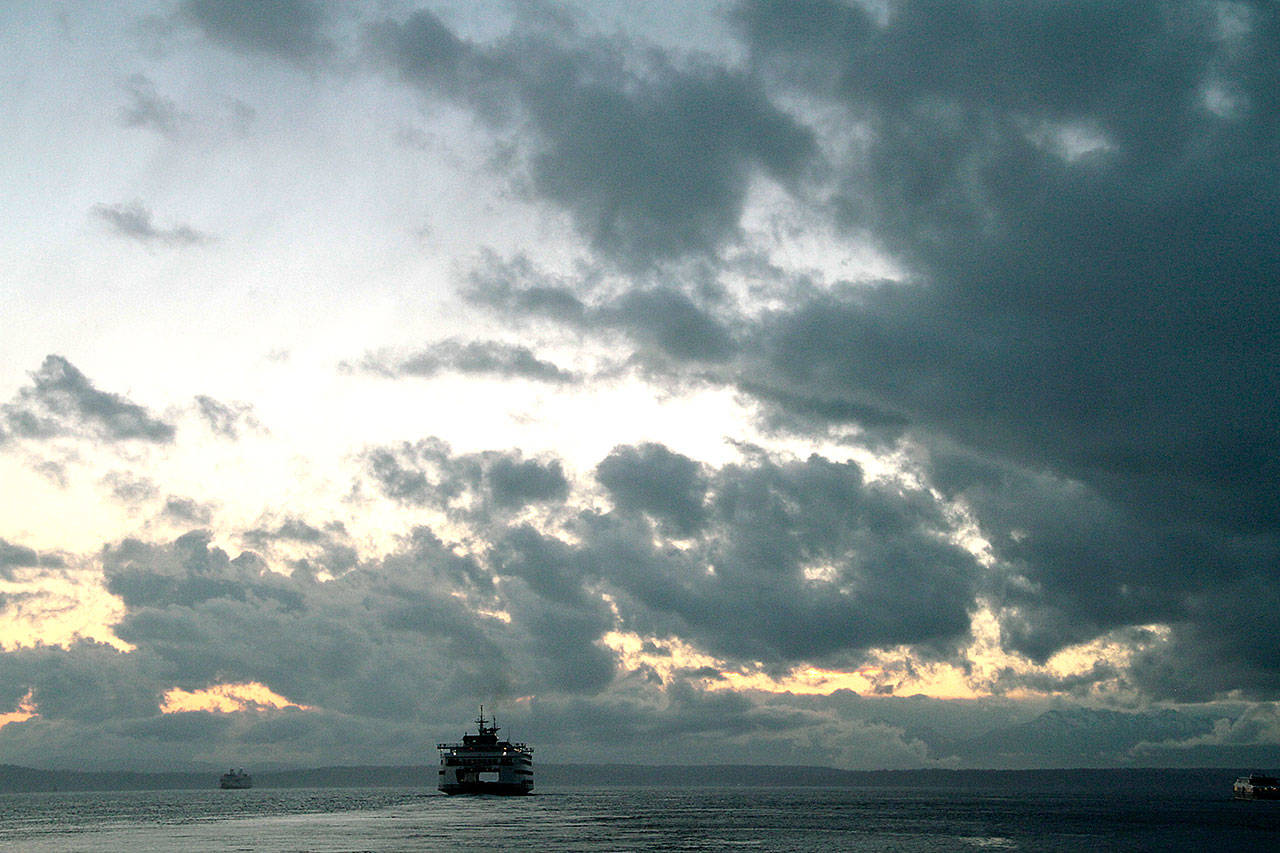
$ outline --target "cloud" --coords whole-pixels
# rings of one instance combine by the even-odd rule
[[[583,327],[587,325],[588,308],[577,294],[573,283],[552,277],[537,269],[527,256],[519,255],[509,259],[502,259],[492,252],[485,252],[481,261],[468,272],[466,284],[462,290],[463,296],[473,303],[485,306],[505,314],[512,319],[533,317],[546,319],[572,327]]]
[[[115,632],[138,649],[130,657],[154,683],[191,690],[223,683],[258,683],[294,701],[333,713],[406,720],[416,718],[428,696],[450,705],[459,696],[508,695],[509,691],[574,690],[598,686],[612,674],[612,655],[594,643],[612,617],[598,598],[590,608],[566,607],[537,595],[509,603],[507,620],[476,612],[502,606],[488,572],[472,558],[460,556],[425,528],[418,528],[395,553],[373,562],[362,559],[340,577],[321,583],[308,573],[281,574],[252,551],[234,557],[213,545],[207,532],[191,532],[165,545],[128,540],[105,550],[102,559],[108,590],[121,598],[126,611]],[[324,539],[321,529],[294,518],[265,536],[276,542],[287,538]]]
[[[258,552],[287,560],[291,575],[313,579],[321,572],[337,578],[359,564],[359,555],[344,525],[339,522],[331,522],[318,527],[296,516],[288,516],[273,523],[244,531],[240,535],[241,541]]]
[[[204,395],[197,395],[195,399],[198,413],[207,424],[212,432],[221,437],[234,440],[240,437],[242,430],[260,431],[264,429],[254,414],[252,405],[245,403],[224,403]]]
[[[641,359],[664,358],[664,381],[678,381],[680,369],[752,396],[762,407],[761,426],[803,436],[847,435],[876,451],[901,454],[942,498],[969,513],[990,550],[994,571],[960,584],[996,609],[1007,649],[1042,663],[1066,647],[1153,623],[1170,627],[1173,638],[1144,650],[1136,683],[1160,698],[1208,699],[1236,688],[1258,697],[1275,695],[1280,659],[1241,639],[1280,627],[1264,568],[1280,561],[1280,504],[1271,485],[1280,462],[1269,434],[1280,413],[1280,305],[1270,284],[1280,270],[1280,185],[1268,167],[1280,148],[1268,111],[1280,78],[1274,10],[1236,6],[1229,27],[1210,5],[1139,4],[1125,13],[1088,3],[1030,3],[997,15],[980,4],[960,4],[941,19],[922,4],[900,3],[879,14],[853,3],[739,3],[732,13],[747,52],[741,78],[666,59],[628,69],[602,55],[600,42],[545,32],[525,33],[517,60],[508,41],[470,42],[427,13],[373,28],[373,42],[390,65],[429,93],[469,105],[497,129],[529,124],[528,166],[534,191],[567,210],[596,251],[632,272],[603,282],[600,266],[570,278],[539,271],[528,258],[485,258],[467,281],[464,296],[517,323],[543,322],[606,339],[620,331]],[[753,298],[708,290],[690,274],[672,285],[637,273],[635,264],[695,257],[728,242],[742,208],[732,170],[758,168],[793,188],[803,173],[823,186],[827,202],[813,207],[839,235],[870,241],[903,271],[893,280],[814,281],[802,286],[784,269],[760,267]],[[695,163],[708,177],[679,215],[649,205],[641,186],[667,187],[671,175]],[[772,173],[730,142],[773,114],[782,166]],[[637,544],[635,578],[675,570]],[[650,158],[632,131],[680,150]],[[628,152],[615,174],[603,180],[603,150]],[[713,90],[721,93],[719,114],[688,106]],[[612,522],[643,511],[625,495]],[[515,82],[512,68],[537,67],[529,85]],[[1230,91],[1230,107],[1204,93]],[[774,103],[803,104],[783,114]],[[823,171],[804,173],[821,156]]]
[[[815,457],[802,461],[773,461],[765,457],[713,470],[656,443],[615,449],[594,472],[612,502],[611,511],[566,513],[569,486],[557,460],[524,460],[517,454],[455,454],[439,439],[370,449],[364,456],[367,475],[383,495],[407,506],[443,510],[494,545],[492,573],[528,588],[529,596],[513,595],[503,606],[538,637],[556,621],[564,628],[557,638],[584,652],[615,625],[600,596],[608,594],[623,628],[644,636],[675,637],[728,661],[785,668],[803,662],[829,660],[854,665],[868,649],[910,645],[928,656],[949,655],[968,637],[970,611],[985,583],[983,570],[971,553],[956,545],[947,508],[923,490],[867,482],[858,466]],[[564,533],[523,523],[507,528],[513,510],[535,505],[545,507]],[[594,666],[599,684],[606,680],[603,656]]]
[[[155,242],[176,246],[190,246],[206,244],[212,240],[210,236],[185,224],[166,229],[157,228],[152,222],[151,212],[139,203],[135,202],[131,204],[94,205],[93,214],[108,224],[115,233],[145,243]]]
[[[504,454],[492,459],[485,473],[488,489],[495,503],[501,507],[520,507],[532,503],[551,500],[564,500],[568,492],[568,483],[559,461],[554,459],[544,463],[537,460],[525,460]]]
[[[898,281],[830,281],[796,289],[781,271],[759,283],[787,294],[766,310],[655,285],[639,275],[602,289],[590,274],[577,282],[540,273],[524,258],[486,261],[468,281],[467,298],[514,319],[524,315],[600,336],[621,329],[639,352],[663,355],[674,365],[719,366],[700,378],[728,383],[763,403],[764,425],[815,435],[848,428],[876,449],[905,453],[943,496],[970,511],[996,562],[981,591],[997,608],[1008,647],[1041,662],[1068,646],[1121,629],[1159,623],[1173,627],[1174,640],[1148,652],[1140,683],[1159,697],[1205,699],[1237,687],[1272,696],[1280,661],[1241,639],[1280,627],[1263,569],[1280,559],[1280,506],[1270,485],[1279,462],[1268,434],[1277,418],[1280,307],[1269,284],[1280,270],[1280,188],[1267,167],[1279,147],[1266,111],[1280,79],[1272,14],[1249,6],[1227,38],[1210,7],[1141,4],[1129,14],[1087,4],[1027,4],[997,16],[977,5],[957,7],[945,26],[915,3],[896,6],[881,18],[848,4],[751,2],[737,7],[755,87],[822,105],[854,122],[866,144],[840,150],[815,120],[813,136],[830,155],[831,224],[846,234],[868,235],[906,271]],[[562,95],[511,87],[501,46],[466,43],[435,19],[420,17],[380,32],[381,45],[406,78],[472,103],[513,100],[544,137],[533,155],[535,187],[570,211],[588,238],[616,229],[617,245],[595,244],[601,254],[652,260],[691,253],[693,244],[662,240],[658,220],[681,224],[705,247],[727,239],[720,225],[701,227],[628,200],[606,225],[595,219],[613,184],[590,185],[596,140],[611,138],[610,116],[630,116],[627,127],[664,128],[664,109],[711,79],[689,70],[656,73],[624,90],[621,71],[586,48],[572,59],[548,40],[528,40]],[[598,98],[599,128],[573,125],[577,97]],[[537,183],[537,163],[561,163],[577,157],[561,183]],[[636,544],[636,579],[658,571],[664,562]],[[638,157],[637,172],[661,187],[666,164]],[[1205,101],[1206,85],[1235,91],[1230,111]],[[745,109],[723,117],[727,125],[751,126]],[[564,123],[554,131],[541,117],[557,110]],[[740,208],[707,202],[710,217]]]
[[[12,572],[13,568],[34,567],[40,565],[40,561],[36,551],[27,547],[13,544],[0,537],[0,578],[12,579]]]
[[[1191,5],[1172,17],[1161,4],[1140,4],[1124,15],[1089,4],[1025,4],[1006,17],[960,6],[949,30],[909,3],[880,26],[853,6],[749,3],[742,12],[759,69],[864,115],[873,130],[867,158],[846,164],[846,224],[867,226],[915,269],[916,285],[848,289],[775,314],[764,333],[779,379],[906,415],[921,432],[938,431],[977,449],[1082,480],[1153,520],[1183,517],[1188,497],[1206,522],[1244,529],[1273,525],[1278,507],[1258,476],[1276,464],[1259,432],[1274,414],[1272,336],[1278,311],[1268,281],[1280,262],[1273,237],[1277,183],[1253,181],[1278,141],[1261,118],[1229,123],[1200,109],[1195,94],[1212,71],[1261,88],[1276,73],[1269,29],[1259,26],[1229,53],[1207,8]],[[1069,162],[1025,137],[1028,118],[1051,123],[1090,122],[1111,141],[1108,151]],[[796,66],[826,72],[795,75]]]
[[[189,527],[209,524],[213,517],[213,512],[212,508],[191,498],[168,496],[161,511],[162,516],[171,523]]]
[[[559,367],[551,362],[537,358],[528,347],[493,341],[469,341],[447,340],[438,342],[418,352],[403,357],[369,354],[362,363],[363,369],[389,376],[433,377],[445,372],[455,372],[463,375],[526,379],[557,384],[575,381],[574,374]]]
[[[695,461],[657,444],[646,444],[638,447],[620,447],[611,452],[596,468],[596,476],[620,510],[646,512],[668,524],[676,536],[692,534],[704,527],[709,517],[705,504],[708,485],[706,475]]]
[[[220,549],[210,547],[210,535],[204,531],[192,531],[175,540],[170,548],[159,548],[137,540],[127,540],[103,555],[103,567],[108,591],[118,596],[130,607],[171,604],[192,607],[211,600],[228,598],[233,600],[268,599],[286,608],[302,606],[300,596],[284,579],[267,571],[264,561],[252,553],[243,554],[233,560]]]
[[[1229,746],[1247,746],[1263,745],[1280,749],[1280,710],[1275,703],[1259,703],[1244,709],[1238,716],[1217,718],[1210,729],[1203,728],[1190,737],[1183,733],[1169,733],[1162,737],[1150,736],[1138,748],[1146,751],[1173,750],[1197,750],[1202,747]]]
[[[954,745],[953,749],[967,763],[982,762],[991,767],[1105,767],[1141,762],[1140,752],[1145,744],[1154,741],[1199,739],[1215,727],[1215,718],[1209,714],[1168,710],[1140,713],[1088,708],[1074,708],[1066,710],[1050,710],[1030,721],[997,728]]]
[[[426,506],[469,513],[484,513],[487,509],[512,510],[536,503],[563,501],[568,493],[569,485],[559,460],[525,460],[519,452],[488,452],[455,456],[446,442],[436,439],[425,439],[417,442],[369,449],[364,455],[367,473],[385,496],[411,506]]]
[[[323,4],[309,0],[286,0],[265,4],[244,0],[185,0],[180,7],[180,16],[199,29],[212,41],[241,52],[279,56],[294,61],[310,61],[325,57],[333,50],[333,44],[325,34],[327,11]]]
[[[137,441],[162,444],[173,441],[176,430],[174,426],[151,415],[147,409],[119,395],[97,389],[89,379],[61,355],[48,355],[38,371],[31,375],[32,384],[20,389],[12,402],[0,406],[0,411],[12,437],[40,441],[66,436],[90,438],[110,442]]]
[[[110,490],[112,497],[121,502],[130,505],[137,505],[154,499],[159,493],[159,488],[155,482],[146,477],[142,477],[126,471],[112,471],[102,478],[101,484]]]
[[[736,318],[716,316],[715,295],[693,297],[670,285],[636,286],[618,293],[599,286],[599,270],[586,270],[578,280],[552,277],[534,267],[525,256],[505,260],[489,254],[471,272],[462,293],[465,299],[520,323],[535,318],[600,336],[616,330],[622,332],[640,353],[683,365],[718,365],[729,361],[738,349]]]
[[[562,10],[514,13],[514,25],[371,5],[335,16],[321,3],[179,3],[176,16],[203,44],[165,37],[169,58],[232,62],[185,77],[226,82],[212,109],[242,127],[261,106],[237,75],[272,62],[333,70],[344,28],[368,21],[365,59],[397,82],[345,75],[396,156],[419,160],[465,135],[512,196],[554,214],[536,233],[571,237],[507,257],[482,249],[461,296],[510,326],[487,341],[450,338],[399,353],[357,342],[363,369],[397,378],[449,375],[538,381],[545,396],[589,381],[562,353],[583,342],[642,378],[665,400],[694,384],[724,392],[759,420],[726,425],[737,459],[712,465],[656,440],[630,439],[579,472],[549,451],[458,451],[440,439],[378,440],[353,454],[352,521],[292,503],[232,529],[223,498],[192,487],[186,467],[140,468],[146,447],[177,441],[175,424],[53,355],[0,409],[2,449],[58,457],[31,462],[62,487],[90,444],[140,460],[97,481],[100,493],[142,522],[78,561],[100,568],[121,648],[76,640],[0,653],[0,712],[31,696],[38,716],[0,728],[3,760],[190,762],[246,744],[265,761],[417,761],[425,727],[467,722],[476,696],[507,702],[520,735],[590,761],[603,741],[627,760],[721,760],[726,748],[767,760],[881,766],[1200,763],[1276,755],[1280,650],[1262,641],[1280,629],[1278,456],[1280,154],[1280,18],[1268,3],[1058,2],[929,4],[746,0],[726,8],[737,41],[676,50],[645,39],[622,18],[616,35]],[[71,582],[27,534],[0,540],[1,603],[12,625],[69,607],[54,584]],[[824,677],[875,665],[869,689],[898,690],[931,665],[1000,695],[974,700],[764,692]],[[118,87],[108,120],[172,137],[188,128],[171,79],[147,72]],[[135,203],[92,208],[104,231],[154,247],[198,246],[210,236]],[[163,696],[258,684],[312,710],[162,713]],[[238,441],[261,429],[251,405],[186,394],[211,437]],[[306,122],[332,121],[334,75],[284,75],[306,86]],[[408,94],[427,105],[413,143],[379,110]],[[252,147],[225,133],[248,172],[277,135],[264,129]],[[865,269],[831,258],[865,251],[880,259]],[[1156,699],[1177,710],[1130,712]],[[1069,710],[1082,697],[1112,706]]]
[[[733,354],[735,346],[729,330],[720,322],[682,293],[669,287],[629,292],[613,305],[602,308],[600,320],[616,322],[642,344],[646,344],[680,362],[724,362]]]
[[[123,86],[131,102],[120,110],[120,122],[124,127],[150,129],[162,134],[172,134],[176,129],[184,116],[172,100],[159,95],[155,90],[153,82],[145,75],[135,74],[129,78]]]
[[[113,647],[79,639],[67,650],[46,646],[19,649],[0,655],[0,684],[11,686],[24,694],[29,690],[42,718],[87,725],[115,719],[152,715],[158,712],[159,694],[154,683],[139,668],[139,658],[119,652]]]
[[[815,457],[793,462],[760,461],[702,472],[689,460],[658,446],[616,449],[596,470],[615,503],[611,513],[581,515],[569,528],[574,545],[531,531],[507,541],[499,570],[525,575],[528,567],[550,562],[560,568],[533,575],[556,588],[565,586],[564,571],[584,585],[599,584],[616,600],[623,626],[643,636],[678,637],[711,654],[735,662],[785,666],[804,661],[855,660],[864,650],[908,644],[938,654],[966,636],[980,569],[972,555],[949,542],[949,526],[942,507],[924,492],[905,492],[865,482],[858,466]],[[678,547],[666,537],[693,539]]]
[[[566,210],[580,231],[600,254],[637,268],[666,259],[712,254],[723,244],[736,239],[750,180],[761,173],[788,187],[796,187],[817,151],[810,130],[773,103],[754,77],[690,61],[683,66],[655,49],[642,69],[618,61],[626,52],[607,40],[582,40],[570,48],[552,33],[522,32],[488,45],[464,41],[431,12],[419,11],[402,21],[385,20],[368,28],[373,53],[406,81],[471,108],[496,126],[518,125],[528,143],[523,152],[533,190],[540,197]]]

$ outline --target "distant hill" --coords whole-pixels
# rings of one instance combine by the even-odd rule
[[[12,765],[0,765],[0,792],[74,791],[87,790],[146,790],[209,787],[217,784],[217,777],[206,773],[167,772],[163,773],[119,772],[91,772],[60,770],[42,770]]]
[[[1147,713],[1120,712],[1102,709],[1076,708],[1068,710],[1051,710],[1028,722],[1000,728],[952,745],[948,751],[971,764],[983,760],[998,764],[1027,766],[1070,761],[1079,766],[1105,767],[1123,761],[1138,744],[1182,741],[1206,734],[1213,729],[1215,718],[1170,710]]]
[[[1081,788],[1114,790],[1118,796],[1149,795],[1154,792],[1215,795],[1227,790],[1239,769],[1083,769],[1061,770],[951,770],[939,769],[852,771],[826,767],[750,765],[714,765],[550,764],[537,767],[538,790],[581,787],[649,787],[792,786],[837,787],[950,788],[979,791],[1059,793]],[[175,772],[157,773],[44,770],[0,764],[0,793],[71,791],[207,789],[216,788],[219,774],[207,772]],[[399,787],[435,789],[435,766],[348,766],[254,773],[254,786],[261,788]]]

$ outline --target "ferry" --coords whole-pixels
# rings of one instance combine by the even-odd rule
[[[524,743],[498,739],[496,718],[491,721],[485,718],[482,704],[477,722],[478,734],[465,733],[461,743],[439,743],[440,763],[438,774],[438,789],[447,794],[481,794],[520,795],[533,793],[533,748]]]
[[[252,779],[250,775],[245,772],[242,767],[238,772],[233,768],[221,776],[219,782],[220,788],[225,789],[248,789],[252,787]]]
[[[1235,799],[1246,800],[1280,800],[1280,781],[1277,777],[1254,773],[1247,776],[1237,778],[1233,786],[1233,795]]]

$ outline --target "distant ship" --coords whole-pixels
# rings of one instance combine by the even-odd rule
[[[221,789],[247,789],[252,787],[252,777],[241,768],[239,771],[232,769],[220,777],[219,783]]]
[[[1252,773],[1247,776],[1237,778],[1233,786],[1233,795],[1235,799],[1248,800],[1280,800],[1280,780],[1272,776]]]
[[[438,789],[448,794],[489,794],[512,795],[531,794],[533,790],[533,748],[526,745],[498,739],[496,719],[489,723],[480,705],[480,713],[477,719],[478,734],[465,734],[462,743],[439,743],[440,759]]]

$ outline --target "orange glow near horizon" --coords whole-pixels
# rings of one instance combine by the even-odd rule
[[[847,671],[800,663],[782,675],[766,672],[763,664],[732,666],[676,638],[643,637],[631,632],[612,631],[602,638],[603,644],[617,654],[621,667],[633,671],[647,670],[657,674],[664,683],[687,678],[700,669],[708,674],[694,677],[705,690],[827,695],[843,689],[865,696],[908,696],[920,694],[937,699],[975,699],[996,695],[1011,699],[1053,696],[1054,689],[1036,690],[1026,686],[1007,687],[1000,683],[1007,674],[1044,675],[1049,683],[1087,673],[1102,664],[1123,671],[1139,651],[1169,640],[1170,628],[1156,624],[1139,626],[1140,636],[1117,632],[1062,650],[1046,663],[1038,665],[1002,647],[998,618],[986,606],[971,616],[971,640],[960,663],[924,659],[908,646],[870,650],[862,666]],[[1099,694],[1121,689],[1119,676],[1095,684],[1093,690]]]
[[[6,713],[0,713],[0,729],[11,723],[21,722],[37,716],[37,710],[33,702],[33,691],[29,690],[19,702],[15,711]]]
[[[903,650],[890,650],[878,654],[874,662],[851,671],[828,669],[810,665],[799,665],[780,677],[766,673],[761,665],[754,668],[729,668],[725,662],[703,653],[675,638],[643,638],[635,634],[615,631],[605,635],[603,643],[617,653],[623,666],[632,670],[644,667],[657,672],[665,682],[696,669],[713,669],[717,674],[702,679],[703,688],[713,691],[750,691],[815,695],[827,695],[844,689],[866,696],[884,693],[884,687],[891,684],[893,693],[900,695],[923,694],[938,698],[974,698],[979,695],[959,668],[947,664],[912,662],[910,678],[898,673],[890,680],[889,673],[903,669],[894,665],[908,654]]]
[[[217,685],[195,691],[189,691],[173,688],[166,692],[161,707],[162,713],[176,713],[192,711],[206,711],[220,713],[230,713],[242,711],[281,709],[314,710],[314,706],[308,706],[293,702],[274,692],[264,685],[256,682]]]

